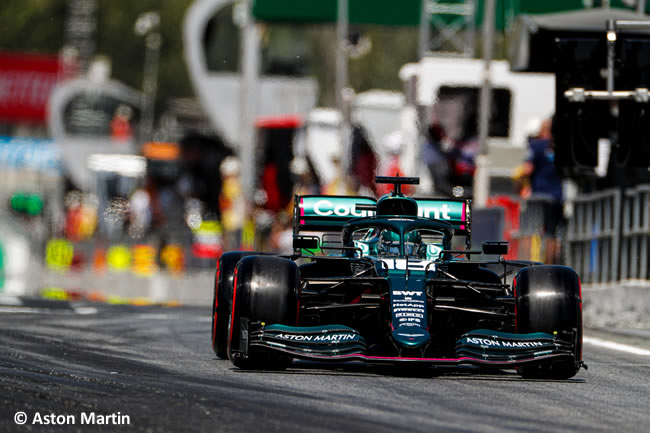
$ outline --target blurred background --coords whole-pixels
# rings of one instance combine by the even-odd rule
[[[225,250],[238,249],[291,253],[294,194],[327,194],[379,196],[388,192],[374,184],[374,175],[419,176],[421,181],[412,194],[473,199],[473,240],[510,240],[509,258],[567,264],[577,269],[584,284],[648,286],[649,191],[650,141],[646,120],[650,74],[650,26],[625,27],[624,22],[645,19],[650,2],[629,0],[400,0],[322,0],[315,3],[295,0],[10,0],[0,3],[0,294],[107,300],[114,302],[202,302],[209,297],[216,260]],[[592,95],[590,91],[628,91],[618,99]]]

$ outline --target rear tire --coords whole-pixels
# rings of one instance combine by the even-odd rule
[[[516,370],[525,378],[566,379],[573,377],[580,369],[582,357],[582,314],[579,276],[571,268],[555,265],[541,265],[523,268],[514,279],[516,318],[516,329],[517,333],[545,332],[571,342],[573,346],[574,359],[558,361],[520,367]]]
[[[276,370],[285,368],[291,363],[291,358],[278,354],[241,347],[241,327],[242,319],[246,319],[250,322],[263,322],[267,324],[279,324],[295,326],[298,320],[298,306],[300,277],[297,264],[286,258],[271,256],[249,256],[240,260],[236,269],[232,306],[229,324],[228,357],[236,367],[244,369],[259,369]]]
[[[234,274],[238,262],[244,257],[256,254],[255,252],[246,252],[234,251],[223,254],[218,261],[215,277],[212,317],[212,346],[217,357],[224,359],[228,359],[227,351],[228,337],[228,320],[231,308]]]

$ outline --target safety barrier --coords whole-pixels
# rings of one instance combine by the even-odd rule
[[[621,280],[648,280],[650,276],[648,272],[649,257],[648,250],[648,240],[650,236],[650,185],[640,185],[638,187],[626,190],[624,195],[623,216],[621,247]]]
[[[569,219],[564,245],[565,250],[566,264],[576,270],[584,283],[601,283],[613,281],[617,281],[619,277],[618,266],[621,233],[620,229],[621,215],[621,189],[610,189],[577,197],[569,203],[573,210],[573,214]]]

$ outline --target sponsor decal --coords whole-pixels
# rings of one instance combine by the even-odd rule
[[[366,243],[357,241],[354,241],[354,245],[355,247],[360,248],[362,257],[363,256],[365,256],[369,255],[370,251],[369,247]]]
[[[430,199],[416,199],[418,206],[418,216],[451,222],[457,229],[465,230],[467,227],[463,223],[467,221],[469,209],[467,208],[465,203],[461,201],[450,201]]]
[[[408,261],[405,259],[380,259],[386,266],[387,270],[406,270],[408,265],[408,270],[420,271],[424,271],[427,267],[432,261],[422,260],[417,260],[409,259]],[[433,270],[436,268],[432,265],[433,266],[429,266],[429,270]]]
[[[400,291],[396,290],[392,293],[396,296],[405,296],[410,297],[415,296],[421,292],[415,291]]]
[[[426,327],[426,302],[424,290],[392,290],[393,324],[395,329],[401,326],[418,326],[422,328]]]
[[[543,347],[544,343],[537,341],[514,341],[496,340],[483,338],[471,337],[466,337],[466,342],[472,344],[491,347],[516,348],[530,348]]]
[[[344,217],[345,216],[365,217],[370,215],[374,215],[374,212],[365,210],[360,211],[356,211],[353,203],[352,205],[345,203],[334,204],[329,200],[324,199],[315,203],[313,210],[316,215],[325,216],[335,215]]]
[[[276,335],[273,335],[273,337],[281,339],[290,341],[311,342],[315,342],[336,343],[344,341],[349,341],[354,340],[358,335],[350,333],[334,334],[310,335],[293,334],[281,333]]]
[[[450,220],[453,218],[449,215],[450,209],[447,204],[442,204],[440,207],[428,206],[427,207],[423,206],[419,206],[418,211],[418,216],[426,218],[430,218],[446,220]]]
[[[316,216],[325,217],[338,217],[349,218],[375,216],[375,212],[367,210],[356,210],[356,204],[375,204],[374,200],[368,198],[358,197],[302,197],[299,204],[301,217],[312,217]]]
[[[418,318],[423,319],[424,317],[424,315],[423,314],[415,313],[397,313],[396,312],[395,317],[400,318],[405,317]]]

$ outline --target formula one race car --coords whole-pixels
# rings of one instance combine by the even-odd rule
[[[378,177],[375,182],[394,184],[393,192],[380,198],[340,196],[295,196],[293,256],[284,256],[238,251],[223,254],[217,265],[214,293],[212,343],[215,353],[243,369],[285,369],[294,358],[323,361],[362,361],[368,364],[415,365],[430,367],[457,367],[466,365],[500,369],[516,369],[522,377],[564,379],[573,377],[582,366],[582,313],[579,275],[568,267],[501,259],[509,246],[504,242],[485,242],[480,250],[470,250],[471,217],[469,200],[410,198],[401,193],[401,185],[419,183],[418,177]],[[462,247],[454,249],[460,238]],[[494,259],[475,260],[476,256]]]

